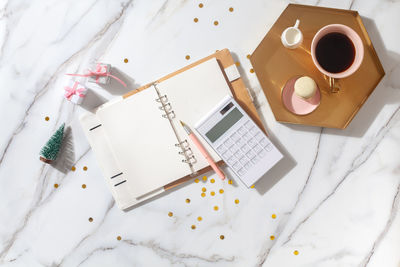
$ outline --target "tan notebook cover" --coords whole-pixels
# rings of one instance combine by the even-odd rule
[[[249,94],[242,79],[242,78],[230,82],[226,76],[224,71],[222,71],[233,95],[236,100],[262,130],[266,131],[265,130],[262,124],[259,116]],[[176,75],[202,63],[212,58],[216,58],[222,70],[236,63],[235,62],[230,53],[228,49],[223,49],[211,55],[193,63],[177,71],[163,77],[157,80],[156,82],[161,82],[166,80]],[[189,176],[186,176],[171,183],[164,186],[165,191],[166,190],[170,189],[187,181],[193,178]],[[148,84],[130,92],[124,95],[123,98],[127,98],[133,96],[133,95],[150,87],[154,82]],[[211,166],[209,166],[198,171],[198,175],[202,175],[201,174],[211,170]],[[221,160],[218,164],[224,164]]]
[[[195,146],[178,121],[182,120],[190,125],[194,125],[228,95],[232,95],[228,84],[216,58],[211,59],[188,70],[161,82],[131,97],[126,98],[121,101],[109,104],[99,109],[96,113],[104,131],[106,141],[110,148],[112,154],[115,158],[120,171],[125,177],[129,178],[123,186],[129,188],[130,195],[137,198],[173,182],[179,178],[191,175],[208,166],[208,162]],[[221,159],[203,138],[198,139],[216,162]]]

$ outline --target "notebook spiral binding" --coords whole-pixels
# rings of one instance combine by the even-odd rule
[[[189,146],[189,145],[186,139],[181,142],[175,144],[176,147],[181,147],[187,145],[185,146]]]
[[[186,151],[183,151],[177,152],[182,155],[186,152],[190,152],[190,154],[194,154],[193,153],[190,147],[186,149],[184,150]]]
[[[183,159],[182,161],[183,163],[194,164],[192,163],[196,162],[195,156],[193,155],[191,156],[187,159]]]
[[[172,108],[170,104],[171,103],[167,103],[167,104],[164,105],[166,106],[159,106],[159,109],[162,110],[166,111],[170,111]]]
[[[161,95],[160,92],[157,87],[157,83],[153,83],[153,86],[156,91],[158,96],[159,97],[154,100],[162,105],[158,107],[160,108],[159,109],[165,112],[162,115],[162,117],[168,119],[170,122],[178,141],[179,142],[175,144],[175,147],[178,147],[182,150],[177,153],[185,157],[182,160],[182,162],[188,164],[190,168],[192,171],[191,176],[195,176],[197,172],[193,169],[193,164],[197,162],[197,161],[193,153],[191,148],[189,146],[187,139],[181,140],[177,131],[175,128],[172,120],[177,117],[176,116],[174,111],[171,104],[168,99],[168,95]]]
[[[176,117],[175,113],[173,112],[175,111],[166,111],[166,114],[163,114],[162,117],[167,118],[171,118],[172,119]]]

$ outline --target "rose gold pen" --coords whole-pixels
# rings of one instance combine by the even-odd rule
[[[187,133],[189,137],[193,142],[208,162],[212,168],[221,179],[224,180],[225,178],[225,174],[224,174],[213,160],[202,144],[200,142],[191,130],[186,124],[181,121],[180,122],[181,124],[184,129]]]

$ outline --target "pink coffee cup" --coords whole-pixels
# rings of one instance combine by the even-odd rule
[[[363,60],[364,52],[364,48],[362,40],[356,32],[348,26],[340,24],[331,24],[325,26],[318,31],[313,38],[311,45],[311,53],[312,59],[315,65],[319,71],[330,78],[330,83],[332,91],[334,86],[334,79],[339,79],[347,77],[353,74],[360,66]],[[318,43],[321,38],[328,34],[334,32],[342,33],[347,36],[352,42],[354,46],[355,50],[355,54],[353,62],[350,67],[342,72],[338,73],[332,73],[325,70],[319,63],[316,56],[316,48]]]

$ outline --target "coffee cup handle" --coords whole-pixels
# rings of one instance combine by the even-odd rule
[[[299,27],[300,20],[298,19],[297,18],[294,26],[292,27],[297,28]]]
[[[333,78],[328,76],[329,84],[331,93],[337,93],[341,90],[340,89],[338,82],[338,79]]]

